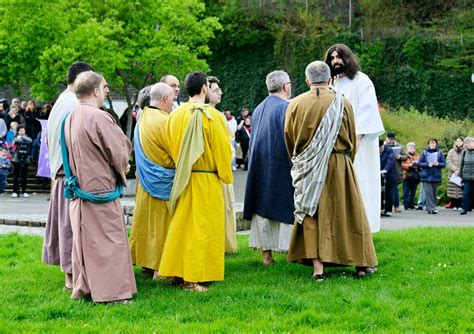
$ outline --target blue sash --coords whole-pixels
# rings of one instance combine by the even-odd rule
[[[102,195],[98,195],[86,192],[81,189],[78,182],[77,177],[72,175],[69,164],[69,157],[67,147],[65,141],[65,136],[64,129],[66,120],[69,115],[66,115],[62,121],[60,131],[61,129],[60,140],[62,157],[65,176],[64,193],[64,197],[71,200],[77,198],[97,204],[101,204],[106,203],[113,201],[122,196],[123,186],[121,183],[118,183],[115,190],[106,194]]]
[[[134,137],[134,144],[136,168],[138,175],[138,179],[142,187],[150,196],[167,201],[170,199],[171,190],[173,185],[175,170],[166,168],[148,159],[145,154],[140,143],[139,128],[139,123],[137,123],[135,128]]]

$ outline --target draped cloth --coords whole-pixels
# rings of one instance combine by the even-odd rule
[[[175,174],[175,170],[166,168],[152,161],[148,158],[143,150],[140,139],[138,123],[136,124],[134,135],[135,161],[136,159],[137,172],[140,184],[148,194],[156,198],[167,201],[170,199],[171,190],[173,185],[173,181]]]
[[[337,93],[336,96],[322,119],[310,144],[305,148],[303,152],[292,158],[293,166],[291,171],[291,175],[293,179],[295,206],[295,220],[301,225],[306,215],[313,216],[317,209],[319,201],[326,179],[329,158],[338,134],[341,125],[344,109],[342,93]]]
[[[156,180],[155,174],[145,173],[139,173],[137,179],[137,187],[134,212],[130,236],[130,249],[133,265],[158,270],[167,236],[170,223],[170,219],[168,210],[169,202],[153,196],[143,185],[152,182],[151,187],[155,187],[155,182],[161,183],[161,179]],[[175,165],[169,154],[170,148],[166,133],[166,127],[169,116],[166,112],[154,107],[145,107],[135,129],[135,154],[141,148],[149,163],[174,172]],[[137,172],[143,165],[143,161],[137,158]],[[168,197],[172,185],[170,184],[168,189]]]
[[[187,128],[180,148],[175,177],[173,186],[171,191],[170,214],[172,215],[175,209],[177,201],[179,197],[188,183],[190,178],[192,167],[196,161],[200,158],[204,151],[204,140],[202,126],[202,112],[208,119],[213,120],[212,115],[204,108],[198,105],[194,105],[190,110],[193,115]]]

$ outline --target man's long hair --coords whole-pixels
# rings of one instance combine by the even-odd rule
[[[331,61],[330,57],[335,50],[343,60],[345,64],[346,68],[344,73],[349,79],[353,80],[358,71],[360,71],[360,66],[358,61],[355,55],[354,55],[349,47],[343,44],[335,44],[329,48],[325,55],[325,59],[324,60],[326,64],[330,67],[331,71],[331,77],[335,77],[334,70],[331,65]]]

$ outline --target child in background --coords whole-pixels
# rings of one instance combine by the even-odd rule
[[[20,183],[22,196],[25,198],[30,197],[26,191],[27,180],[28,172],[28,167],[31,160],[31,151],[32,139],[27,136],[23,125],[17,126],[17,136],[14,141],[15,147],[15,153],[12,160],[14,166],[13,175],[14,179],[13,186],[13,190],[12,197],[16,198],[20,196],[20,192],[19,181]]]
[[[0,150],[0,196],[3,196],[5,191],[7,180],[8,172],[10,171],[11,165],[8,155],[9,155],[8,149],[5,147],[1,147]]]
[[[11,122],[10,124],[10,128],[7,133],[6,136],[6,145],[9,150],[9,154],[12,155],[14,152],[14,141],[16,136],[18,124],[17,122]]]

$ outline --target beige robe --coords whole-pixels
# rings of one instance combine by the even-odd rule
[[[328,163],[328,170],[326,180],[316,213],[313,217],[307,215],[302,224],[295,223],[292,234],[288,256],[290,261],[301,261],[311,264],[310,259],[318,259],[323,262],[344,265],[371,266],[377,264],[376,256],[371,233],[352,163],[354,159],[356,138],[354,114],[349,103],[346,98],[344,102],[345,108],[341,127]],[[285,137],[288,150],[291,156],[298,155],[309,145],[315,134],[318,126],[335,96],[334,92],[321,87],[319,97],[314,93],[304,93],[292,100],[289,105],[285,121]]]
[[[79,199],[73,199],[70,205],[70,216],[73,233],[73,248],[72,252],[73,274],[73,291],[72,298],[77,299],[90,293],[93,301],[98,302],[104,302],[131,298],[136,291],[136,285],[133,271],[122,206],[119,199],[105,204],[96,204]],[[85,191],[100,194],[115,190],[117,181],[127,184],[124,172],[127,166],[131,148],[129,141],[110,115],[94,107],[85,104],[81,104],[75,108],[66,122],[65,129],[65,134],[72,174],[77,177],[81,188]]]

